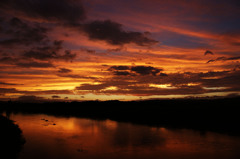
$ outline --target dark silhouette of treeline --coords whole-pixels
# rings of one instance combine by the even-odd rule
[[[240,136],[239,119],[240,119],[239,106],[240,100],[239,96],[234,98],[216,99],[178,99],[160,100],[130,101],[126,102],[122,101],[96,101],[74,102],[56,102],[34,103],[6,102],[1,102],[0,111],[4,111],[8,114],[13,113],[41,113],[51,115],[67,117],[78,117],[102,120],[108,119],[120,122],[130,122],[136,124],[141,124],[150,126],[154,126],[172,128],[183,128],[192,129],[204,132],[211,131],[221,133],[226,133],[230,135],[236,135]]]
[[[21,129],[11,120],[1,115],[0,116],[0,154],[0,158],[4,158],[13,159],[18,158],[19,153],[21,150],[25,142],[25,139],[23,138]]]

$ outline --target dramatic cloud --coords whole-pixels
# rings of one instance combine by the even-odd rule
[[[72,24],[77,23],[85,19],[85,12],[80,0],[1,0],[0,3],[1,9],[5,11],[6,12],[12,12],[12,14],[16,14],[17,13],[33,18],[37,18],[46,20],[50,22],[54,22],[66,24]]]
[[[174,95],[200,94],[204,93],[219,92],[223,92],[240,91],[240,88],[238,84],[240,81],[238,77],[240,72],[240,71],[231,71],[233,72],[225,71],[220,72],[194,73],[187,72],[183,73],[172,73],[167,75],[163,77],[159,76],[153,76],[150,74],[144,76],[140,75],[136,76],[114,76],[110,78],[103,81],[97,81],[101,84],[83,84],[75,88],[75,90],[81,93],[87,93],[85,92],[100,94],[130,94],[138,96],[147,95],[165,95],[169,94]],[[124,70],[128,68],[120,67],[119,69]],[[118,68],[118,66],[114,66],[113,68]]]
[[[147,83],[135,83],[129,82],[125,85],[121,84],[123,82],[121,81],[113,81],[111,82],[109,81],[104,83],[96,85],[88,84],[84,84],[74,89],[80,93],[85,93],[106,94],[116,94],[120,95],[122,94],[138,96],[142,96],[161,95],[165,95],[169,94],[174,95],[196,94],[205,93],[206,91],[202,88],[198,86],[190,86],[186,87],[181,86],[177,87],[172,87],[170,86],[166,88],[161,88],[161,83],[158,89],[158,85],[151,84]],[[119,84],[116,83],[118,82]]]
[[[59,61],[57,60],[71,61],[76,58],[76,54],[71,52],[70,50],[63,50],[62,43],[63,45],[63,41],[59,40],[56,40],[51,43],[47,35],[46,34],[46,30],[37,28],[29,28],[29,26],[22,23],[19,19],[15,18],[11,19],[11,23],[14,23],[14,26],[21,28],[20,30],[16,29],[15,31],[8,31],[7,34],[8,34],[7,39],[0,41],[0,45],[8,46],[9,45],[20,46],[23,44],[29,46],[25,48],[24,49],[24,51],[18,52],[13,55],[8,55],[7,53],[3,53],[0,57],[0,63],[4,63],[10,65],[15,65],[15,66],[31,68],[32,67],[39,68],[43,68],[54,67],[54,64],[50,61]],[[15,53],[15,49],[8,48],[5,52],[14,51]]]
[[[114,22],[110,20],[106,20],[104,21],[94,21],[83,25],[83,30],[88,36],[91,40],[103,40],[113,45],[121,45],[130,43],[134,43],[140,46],[147,46],[152,45],[158,43],[158,41],[152,39],[146,36],[150,33],[144,33],[129,31],[125,31],[122,29],[122,25],[116,22]]]
[[[202,85],[206,87],[227,87],[229,91],[230,90],[232,91],[234,90],[239,91],[240,89],[239,82],[240,84],[240,71],[235,71],[231,72],[225,72],[224,75],[220,76],[217,77],[219,78],[206,78],[202,80],[200,81],[202,81]]]
[[[62,42],[64,41],[54,41],[52,45],[48,45],[41,47],[37,47],[33,48],[30,50],[25,52],[23,55],[24,58],[31,58],[39,60],[64,60],[69,61],[73,60],[76,56],[77,55],[70,52],[72,51],[66,50],[62,56],[59,52],[61,51],[62,47]]]
[[[240,26],[240,18],[239,1],[231,0],[192,0],[187,3],[182,0],[159,1],[155,0],[122,0],[116,1],[108,0],[0,0],[0,87],[1,98],[16,98],[20,96],[31,96],[30,100],[40,95],[50,99],[59,97],[63,98],[68,96],[70,100],[80,99],[84,95],[84,100],[98,99],[136,99],[140,96],[147,96],[142,99],[162,97],[166,95],[173,95],[170,97],[201,96],[218,96],[240,92],[239,82],[240,70],[239,62]]]
[[[159,42],[148,37],[149,32],[142,33],[135,31],[124,31],[121,24],[110,20],[98,21],[100,20],[94,20],[88,23],[84,22],[85,18],[85,12],[80,0],[25,0],[4,0],[0,2],[1,10],[7,13],[12,12],[13,16],[17,13],[23,14],[24,16],[32,18],[37,18],[45,20],[50,23],[58,23],[66,27],[73,28],[78,31],[83,32],[88,36],[90,40],[101,40],[105,41],[110,44],[115,45],[122,45],[132,43],[134,43],[140,46],[150,46]],[[22,26],[27,25],[17,18],[14,18],[11,23],[13,27],[20,27],[21,29],[25,28],[24,29],[20,37],[29,37],[24,35],[29,35],[27,34],[33,32],[36,34],[32,39],[40,41],[42,37],[34,32],[47,31],[42,28],[28,28]],[[27,44],[31,41],[28,39],[10,39],[1,43],[13,43],[17,41],[23,41]],[[30,37],[34,35],[33,33]],[[14,7],[14,11],[12,10]]]
[[[0,22],[0,30],[0,34],[2,38],[0,40],[0,46],[4,46],[21,45],[27,45],[39,43],[43,43],[48,41],[47,35],[48,29],[44,27],[36,25],[32,25],[32,26],[28,24],[23,22],[18,18],[14,17],[9,21],[4,21]]]

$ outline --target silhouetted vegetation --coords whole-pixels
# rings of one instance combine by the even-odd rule
[[[10,120],[0,115],[0,124],[1,128],[0,135],[0,148],[1,146],[0,153],[1,157],[0,158],[13,159],[18,157],[18,155],[22,148],[25,142],[25,139],[23,138],[21,129],[15,124]]]
[[[73,102],[64,102],[30,103],[8,102],[2,102],[0,107],[1,111],[5,111],[11,113],[40,113],[58,116],[70,117],[71,116],[89,118],[101,120],[109,119],[121,122],[128,122],[152,126],[157,126],[171,128],[185,128],[197,130],[205,132],[206,131],[210,131],[222,133],[226,133],[232,135],[240,135],[239,118],[238,103],[240,102],[240,98],[236,97],[237,98],[215,99],[182,99],[160,100],[132,101],[128,102],[114,101],[107,101],[103,102],[99,101]]]

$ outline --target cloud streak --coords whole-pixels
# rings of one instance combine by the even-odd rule
[[[221,56],[223,57],[219,57],[215,59],[212,59],[208,61],[206,62],[209,63],[220,61],[230,61],[239,60],[240,58],[240,56],[231,57],[227,57]]]
[[[129,94],[137,96],[165,95],[171,94],[172,95],[202,94],[206,93],[240,91],[240,88],[238,84],[240,82],[238,77],[240,72],[238,71],[229,72],[227,71],[221,71],[223,72],[192,73],[188,72],[182,73],[172,73],[165,76],[154,76],[150,74],[142,76],[141,75],[135,76],[121,76],[114,74],[114,76],[101,82],[100,84],[83,84],[74,89],[80,93],[84,93],[109,94],[119,94],[117,95],[125,94]],[[113,68],[124,71],[130,68],[112,66]]]
[[[151,75],[155,76],[157,75],[161,75],[160,72],[164,70],[163,69],[155,68],[151,66],[111,66],[108,70],[113,72],[116,75],[129,75],[133,76],[142,75]]]

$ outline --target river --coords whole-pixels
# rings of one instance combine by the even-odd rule
[[[210,132],[201,132],[188,129],[172,129],[161,127],[153,127],[113,121],[111,120],[97,120],[73,117],[59,117],[40,114],[11,114],[10,119],[15,121],[15,124],[19,125],[20,128],[26,141],[19,155],[20,159],[97,159],[181,159],[240,159],[240,137],[221,134]]]

